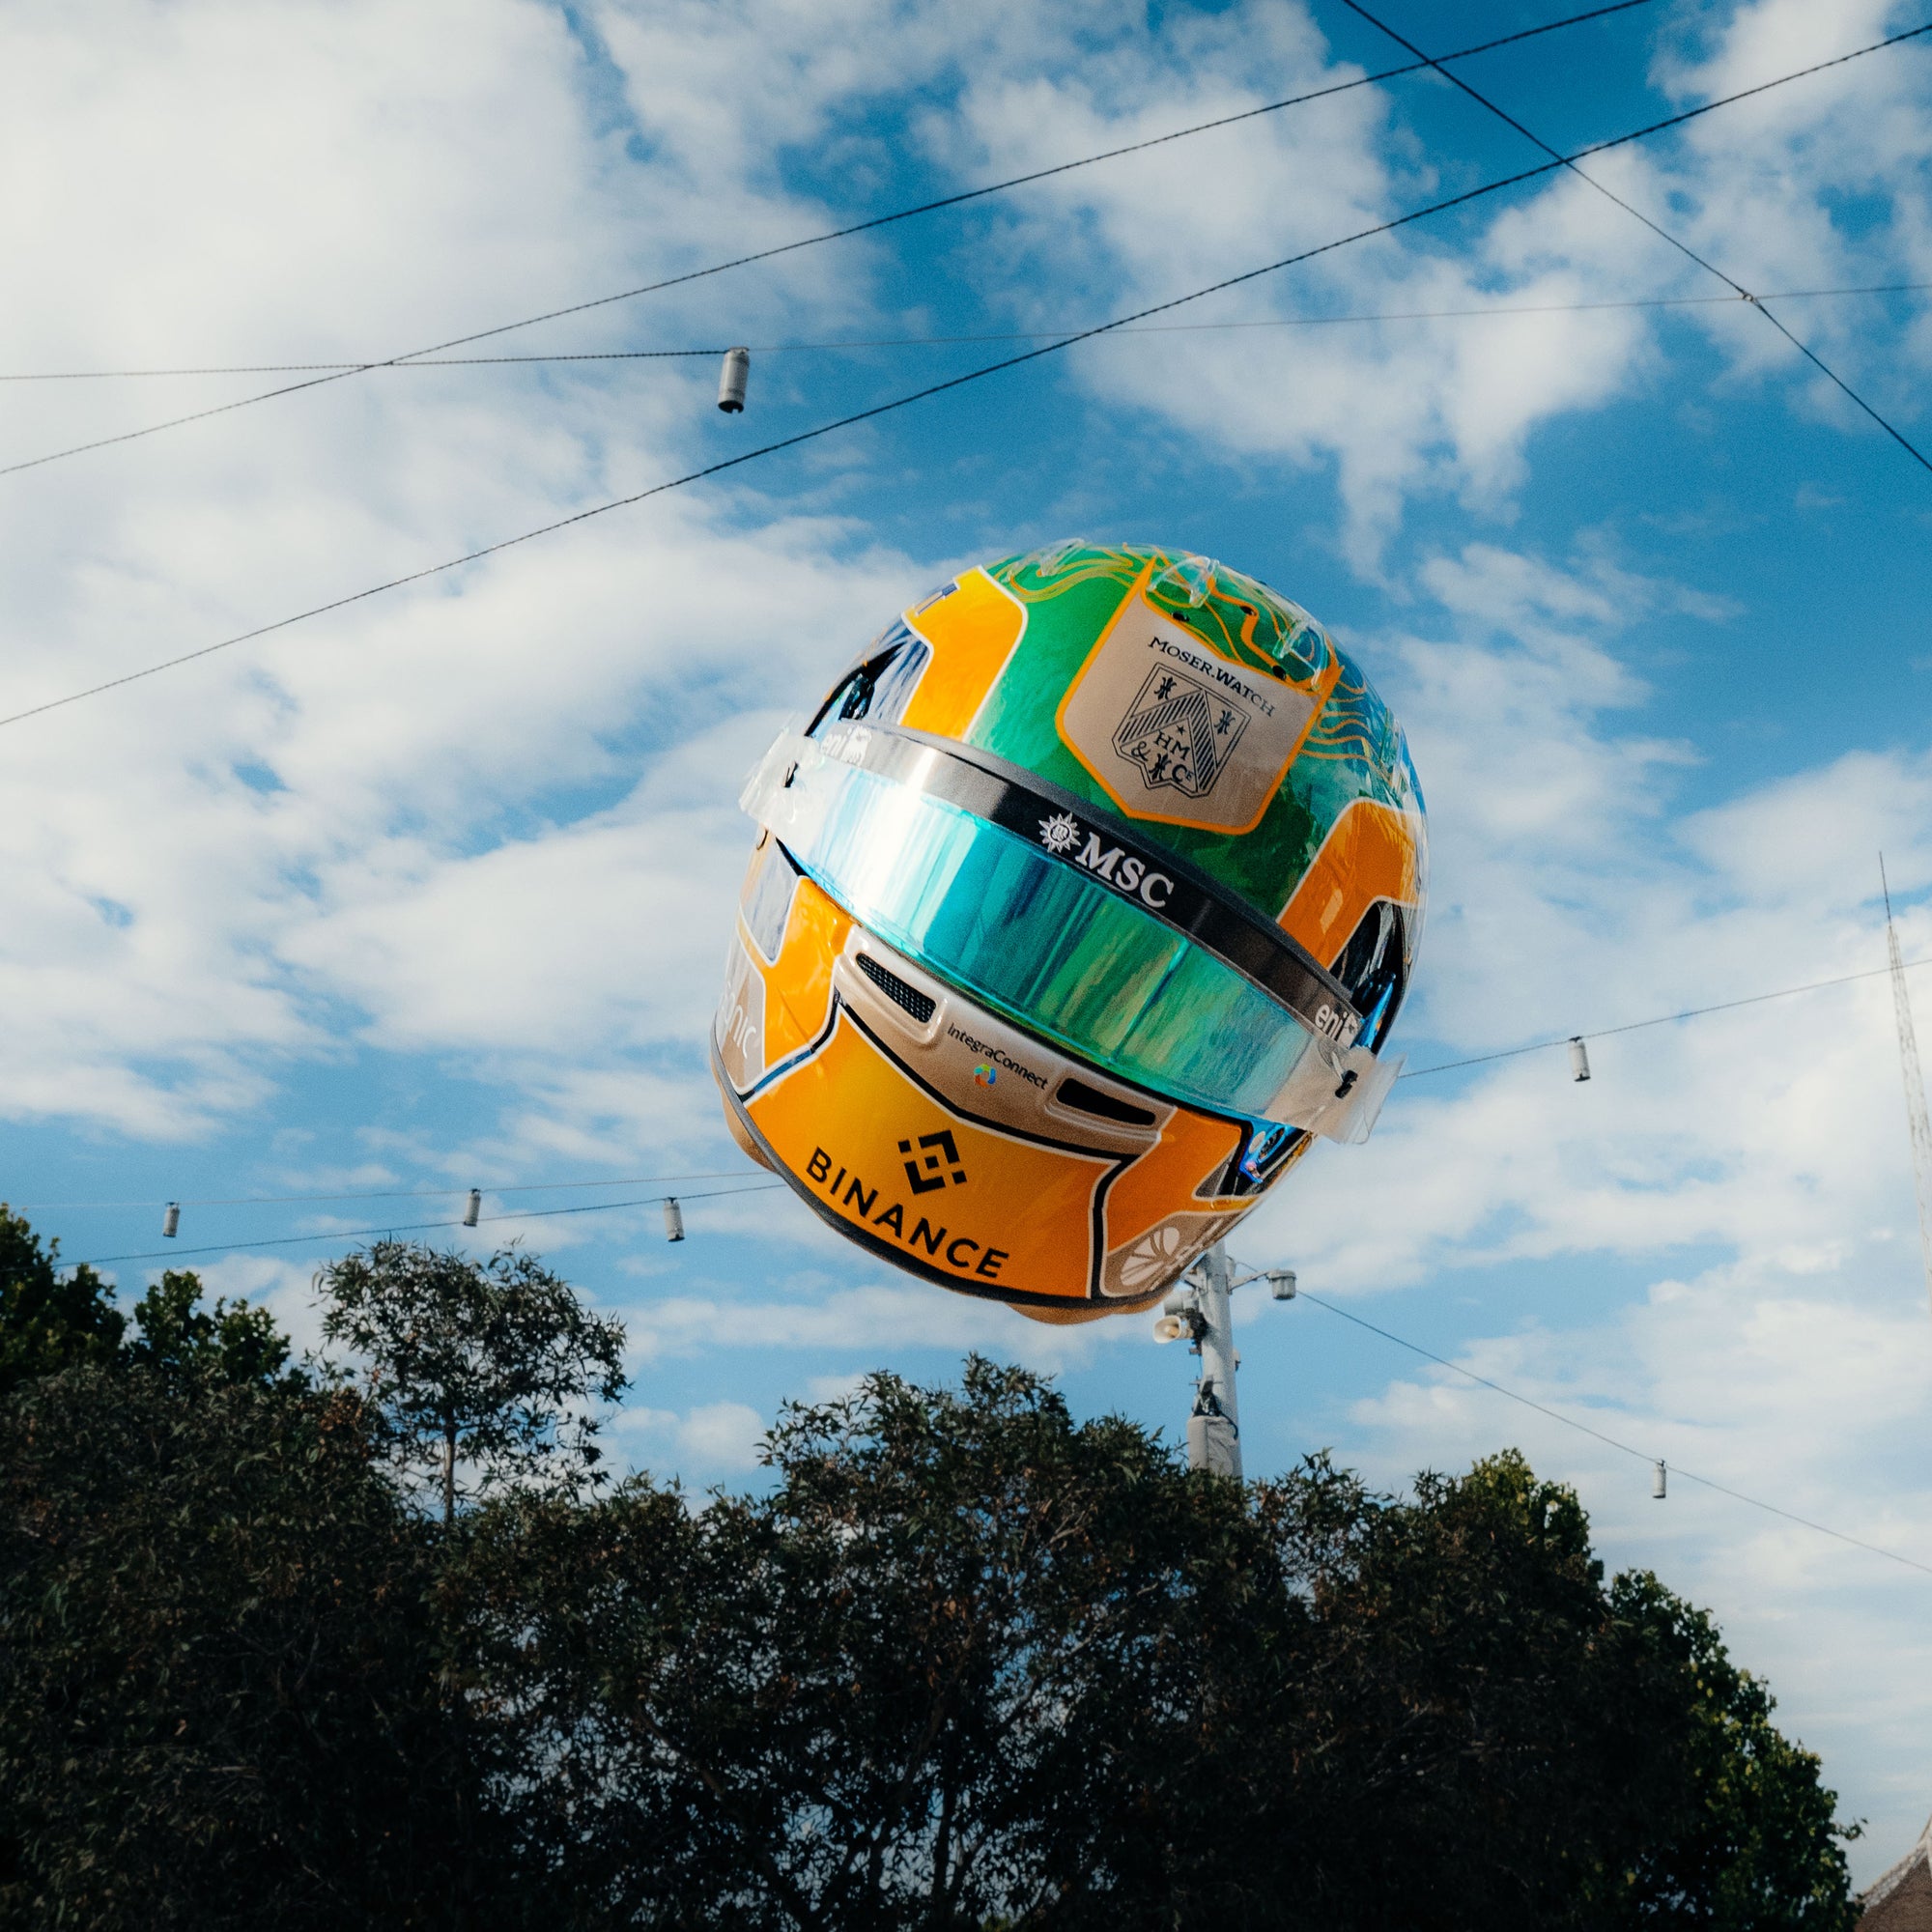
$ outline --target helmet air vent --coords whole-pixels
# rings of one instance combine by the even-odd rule
[[[1069,1077],[1062,1082],[1055,1096],[1060,1104],[1117,1123],[1141,1127],[1152,1127],[1158,1117],[1153,1111],[1125,1101],[1091,1087],[1075,1078]]]
[[[858,952],[855,956],[860,971],[884,993],[922,1025],[930,1020],[936,1008],[935,999],[912,986],[864,952]]]

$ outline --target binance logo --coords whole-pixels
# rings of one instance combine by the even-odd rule
[[[952,1133],[949,1130],[940,1130],[919,1137],[916,1144],[910,1139],[898,1141],[898,1152],[909,1157],[902,1162],[909,1184],[915,1194],[925,1194],[945,1187],[950,1179],[953,1185],[964,1185],[967,1179]]]

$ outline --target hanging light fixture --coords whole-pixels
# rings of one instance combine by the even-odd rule
[[[1589,1081],[1592,1075],[1584,1038],[1579,1036],[1570,1038],[1569,1051],[1573,1080],[1579,1083]]]
[[[1654,1464],[1652,1494],[1654,1499],[1664,1499],[1666,1495],[1666,1465],[1664,1461],[1659,1459]]]
[[[478,1224],[482,1200],[480,1190],[472,1187],[469,1192],[462,1223],[466,1228],[475,1228]]]
[[[682,1241],[685,1237],[685,1229],[680,1205],[675,1197],[667,1197],[662,1205],[667,1241],[672,1242]]]
[[[717,407],[722,412],[728,413],[741,413],[745,406],[749,374],[750,353],[748,348],[740,346],[727,349],[723,359]]]
[[[177,1236],[180,1222],[180,1205],[176,1202],[170,1201],[165,1205],[162,1231],[162,1235],[166,1237],[172,1238]]]

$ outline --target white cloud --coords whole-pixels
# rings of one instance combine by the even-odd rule
[[[653,1445],[668,1445],[681,1462],[695,1464],[701,1472],[735,1475],[757,1468],[760,1448],[769,1424],[756,1409],[741,1403],[726,1401],[696,1406],[683,1412],[632,1406],[619,1412],[612,1433],[630,1445],[639,1463],[649,1463]]]
[[[936,568],[838,513],[888,445],[856,437],[781,480],[673,496],[13,729],[0,761],[0,1114],[167,1142],[263,1118],[309,1068],[364,1049],[463,1068],[492,1094],[450,1148],[383,1120],[364,1127],[373,1175],[694,1171],[726,1164],[699,1038],[745,842],[731,798],[764,733]],[[927,168],[938,193],[1346,76],[1300,8],[1249,6],[1147,25],[1102,6],[966,10],[882,0],[548,7],[114,1],[79,14],[32,0],[0,28],[0,226],[18,298],[0,317],[0,370],[381,355],[831,226]],[[1703,811],[1682,805],[1692,751],[1654,710],[1640,645],[1664,615],[1709,623],[1719,649],[1748,649],[1722,597],[1651,577],[1585,535],[1566,559],[1502,541],[1541,427],[1662,384],[1682,323],[1602,312],[1130,338],[1076,350],[1067,364],[1100,410],[1259,478],[1334,469],[1341,541],[1365,578],[1419,498],[1492,526],[1386,586],[1406,624],[1359,642],[1407,722],[1434,812],[1436,891],[1414,1025],[1452,1058],[1875,965],[1875,850],[1907,895],[1932,883],[1932,762],[1912,720],[1886,719],[1880,744],[1740,788],[1705,768]],[[1461,1084],[1404,1083],[1369,1149],[1321,1149],[1242,1241],[1336,1293],[1606,1255],[1656,1279],[1636,1307],[1468,1344],[1468,1364],[1554,1402],[1594,1404],[1671,1457],[1885,1543],[1912,1534],[1925,1500],[1895,1442],[1921,1428],[1924,1337],[1886,986],[1871,982],[1596,1044],[1597,1079],[1573,1087],[1559,1055],[1506,1062]],[[10,711],[641,488],[744,442],[713,411],[702,362],[597,374],[380,374],[1,481]],[[1418,204],[1438,188],[1396,96],[1369,90],[1046,183],[981,209],[948,262],[969,295],[1033,327],[1157,300]],[[1932,279],[1923,54],[1904,49],[1713,115],[1671,143],[1597,158],[1592,171],[1755,286]],[[728,1289],[639,1235],[632,1345],[640,1365],[771,1350],[821,1379],[910,1349],[980,1350],[1048,1368],[1089,1364],[1137,1327],[1063,1330],[866,1270],[794,1202],[779,1195],[690,1203],[691,1223],[787,1264],[783,1290]],[[1719,1603],[1799,1708],[1893,1766],[1917,1749],[1918,1704],[1875,1699],[1861,1656],[1923,1661],[1918,1630],[1797,1532],[1648,1500],[1635,1475],[1532,1430],[1533,1453],[1639,1500],[1600,1520]],[[1683,260],[1578,182],[1558,179],[1475,219],[1465,247],[1409,229],[1182,313],[1229,321],[1701,291]],[[944,321],[946,286],[900,286],[890,230],[502,344],[773,338]],[[1876,37],[1896,10],[1764,1],[1690,20],[1707,38],[1657,72],[1689,102]],[[254,388],[246,378],[186,384],[9,385],[8,461]],[[1459,1461],[1498,1439],[1492,1398],[1403,1379],[1360,1418],[1389,1470]],[[1918,408],[1932,322],[1816,304],[1803,327],[1889,407]],[[628,1412],[639,1458],[742,1473],[768,1414],[734,1385],[727,1401]],[[1695,309],[1732,385],[1788,384],[1791,355],[1756,316]],[[306,1263],[232,1259],[205,1270],[215,1293],[262,1293],[301,1341],[315,1334]],[[492,1224],[559,1248],[583,1237],[562,1217]],[[1932,953],[1932,914],[1911,911],[1908,950]],[[763,361],[765,394],[807,380]]]

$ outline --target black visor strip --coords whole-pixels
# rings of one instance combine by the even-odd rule
[[[950,740],[856,720],[823,726],[815,741],[837,760],[909,786],[996,825],[1101,884],[1222,960],[1288,1009],[1314,1033],[1351,1045],[1362,1021],[1340,983],[1282,929],[1263,920],[1227,889],[1171,851],[1139,839],[1111,814],[978,750],[965,753]]]

